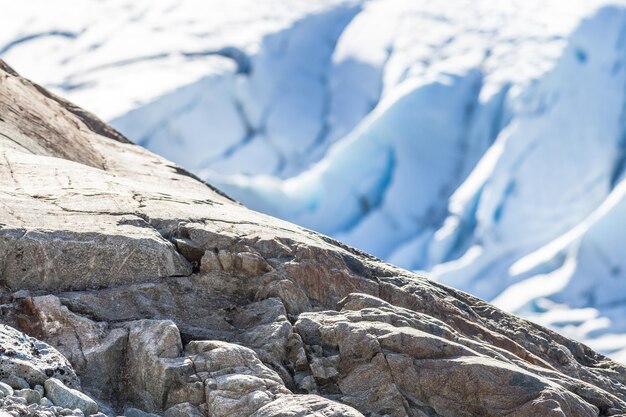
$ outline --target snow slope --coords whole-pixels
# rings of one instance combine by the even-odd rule
[[[403,0],[276,0],[182,1],[56,1],[54,7],[42,0],[14,4],[0,18],[0,55],[19,71],[105,117],[139,143],[191,169],[250,206],[334,236],[405,267],[422,270],[436,278],[589,343],[593,347],[626,361],[626,204],[624,112],[626,101],[626,2],[604,0],[449,1]]]

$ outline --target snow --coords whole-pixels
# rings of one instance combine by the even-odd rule
[[[626,2],[619,0],[514,0],[505,2],[458,0],[443,3],[431,0],[291,0],[288,5],[279,0],[174,0],[56,1],[34,0],[13,5],[0,16],[0,55],[23,74],[99,114],[137,142],[196,172],[249,206],[323,232],[386,259],[472,293],[585,342],[619,360],[626,361],[626,146],[624,125],[626,104]]]
[[[447,247],[466,239],[465,245],[480,245],[481,256],[461,256],[462,261],[447,262],[444,256],[435,260],[432,273],[435,278],[462,288],[494,302],[498,306],[523,314],[532,312],[532,303],[545,298],[570,308],[594,307],[601,319],[609,321],[600,329],[581,331],[587,320],[574,331],[571,324],[559,329],[598,346],[615,331],[624,332],[623,319],[614,316],[614,307],[626,303],[624,281],[619,262],[626,225],[618,205],[605,215],[596,214],[623,197],[621,187],[615,188],[616,162],[621,159],[625,74],[620,64],[625,53],[623,41],[626,13],[621,9],[607,8],[585,21],[574,34],[555,68],[520,96],[513,120],[465,183],[451,200],[451,214],[457,220],[446,223],[457,224],[432,243],[437,253],[442,253],[441,246]],[[460,225],[474,223],[473,234],[467,235]],[[551,323],[552,327],[560,327],[558,323]]]

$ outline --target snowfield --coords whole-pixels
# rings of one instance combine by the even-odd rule
[[[407,0],[305,0],[153,1],[124,0],[71,2],[38,0],[13,4],[0,17],[0,56],[21,73],[102,116],[136,142],[194,171],[252,208],[319,230],[409,269],[417,270],[582,341],[626,363],[626,2],[599,0],[448,1]]]

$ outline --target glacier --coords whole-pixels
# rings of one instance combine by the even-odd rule
[[[42,0],[12,5],[0,18],[0,56],[22,73],[102,116],[140,144],[192,170],[248,206],[325,233],[392,262],[487,299],[502,307],[588,343],[592,347],[626,363],[626,8],[625,1],[456,1],[446,3],[424,0],[293,0],[287,5],[277,0],[177,1],[60,2],[54,7]]]

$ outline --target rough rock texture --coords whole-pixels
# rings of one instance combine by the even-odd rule
[[[2,321],[55,346],[71,363],[45,345],[6,327],[1,328],[0,370],[8,370],[6,381],[16,389],[34,389],[64,370],[68,388],[81,388],[106,414],[219,416],[613,416],[626,414],[626,368],[581,344],[499,310],[478,299],[387,264],[319,234],[249,210],[165,160],[131,143],[92,116],[34,85],[0,63],[0,297]],[[55,363],[50,373],[31,348],[31,344]],[[20,349],[20,366],[8,350],[15,342]],[[42,412],[59,414],[42,399]],[[21,408],[22,396],[6,407]],[[40,411],[21,411],[16,414],[35,415]]]
[[[66,387],[63,383],[55,378],[51,378],[45,381],[45,392],[46,396],[54,405],[70,409],[78,409],[87,415],[95,414],[98,410],[96,402],[81,392],[77,390]]]
[[[286,417],[302,417],[306,416],[313,417],[361,417],[364,415],[345,405],[337,403],[316,395],[288,395],[270,403],[260,409],[251,416],[256,417],[275,417],[279,416]]]
[[[30,388],[31,386],[40,385],[49,378],[57,377],[70,387],[81,387],[73,369],[66,359],[55,349],[49,345],[15,330],[8,326],[0,324],[0,380],[14,389]]]

